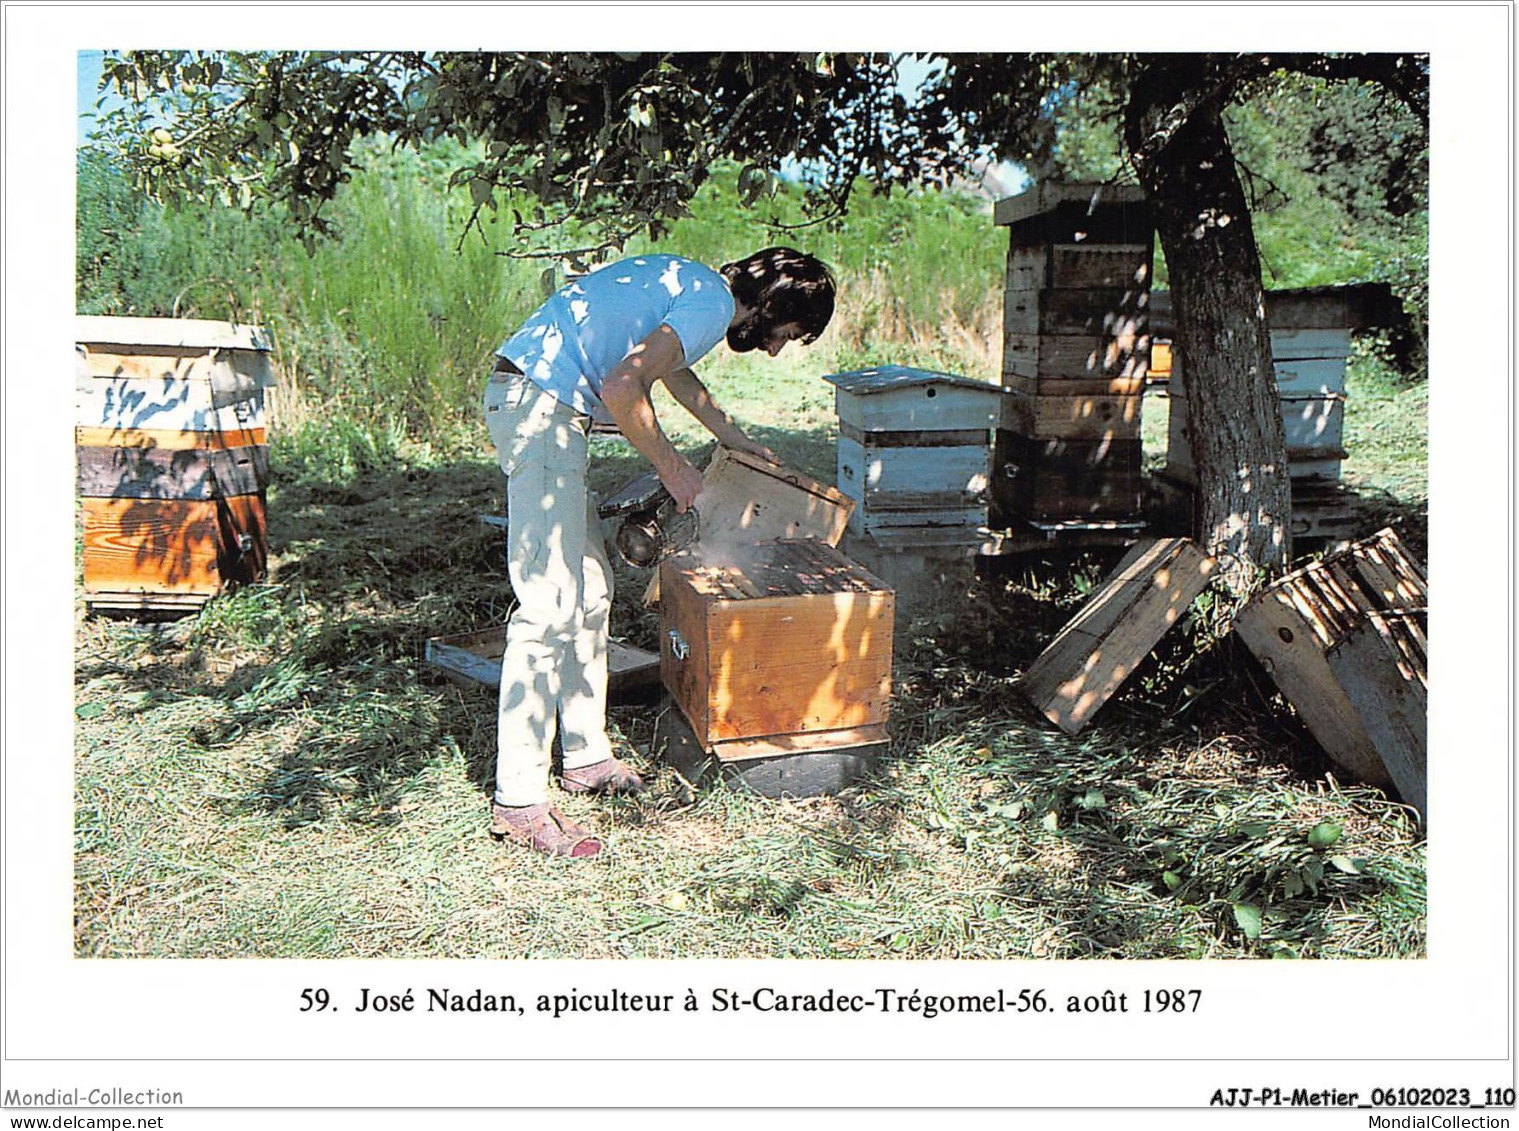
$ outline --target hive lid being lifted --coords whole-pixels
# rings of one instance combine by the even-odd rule
[[[867,395],[932,385],[943,385],[981,390],[995,395],[998,391],[988,383],[953,374],[892,364],[826,375],[823,379],[845,392],[856,395]]]

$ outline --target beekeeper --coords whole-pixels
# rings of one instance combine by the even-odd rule
[[[559,812],[548,799],[551,745],[558,730],[563,758],[562,788],[571,792],[633,792],[643,787],[638,774],[614,756],[606,730],[607,654],[612,577],[586,475],[591,421],[611,422],[654,467],[680,513],[690,507],[703,487],[700,472],[674,448],[657,421],[650,394],[657,381],[722,444],[773,460],[769,450],[749,439],[717,404],[690,366],[724,340],[735,353],[763,349],[774,358],[789,341],[811,342],[824,330],[834,310],[835,284],[829,269],[814,256],[776,246],[714,269],[688,259],[664,254],[631,256],[574,280],[557,291],[497,350],[483,402],[487,424],[508,482],[508,571],[517,604],[508,622],[498,708],[496,781],[490,832],[539,851],[575,857],[595,856],[602,842]]]

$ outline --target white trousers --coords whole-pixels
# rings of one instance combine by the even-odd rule
[[[587,485],[589,419],[520,375],[496,373],[483,396],[486,422],[508,482],[508,556],[510,580],[517,602],[508,623],[498,706],[496,803],[509,806],[533,805],[547,800],[551,750],[557,726],[565,770],[587,766],[613,756],[606,728],[608,627],[613,581],[594,501]]]

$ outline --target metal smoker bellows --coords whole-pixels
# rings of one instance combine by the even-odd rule
[[[664,557],[696,541],[699,520],[693,507],[682,514],[676,514],[673,498],[652,472],[627,483],[597,509],[601,519],[622,518],[614,539],[619,554],[631,565],[642,568],[653,566]]]

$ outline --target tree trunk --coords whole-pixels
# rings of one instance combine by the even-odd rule
[[[1255,582],[1260,572],[1280,574],[1290,559],[1290,495],[1285,434],[1273,372],[1258,253],[1247,204],[1221,117],[1228,86],[1201,56],[1172,56],[1153,61],[1133,87],[1128,119],[1128,140],[1168,266],[1178,352],[1183,365],[1191,450],[1198,481],[1194,536],[1218,558],[1222,575],[1238,593]]]

